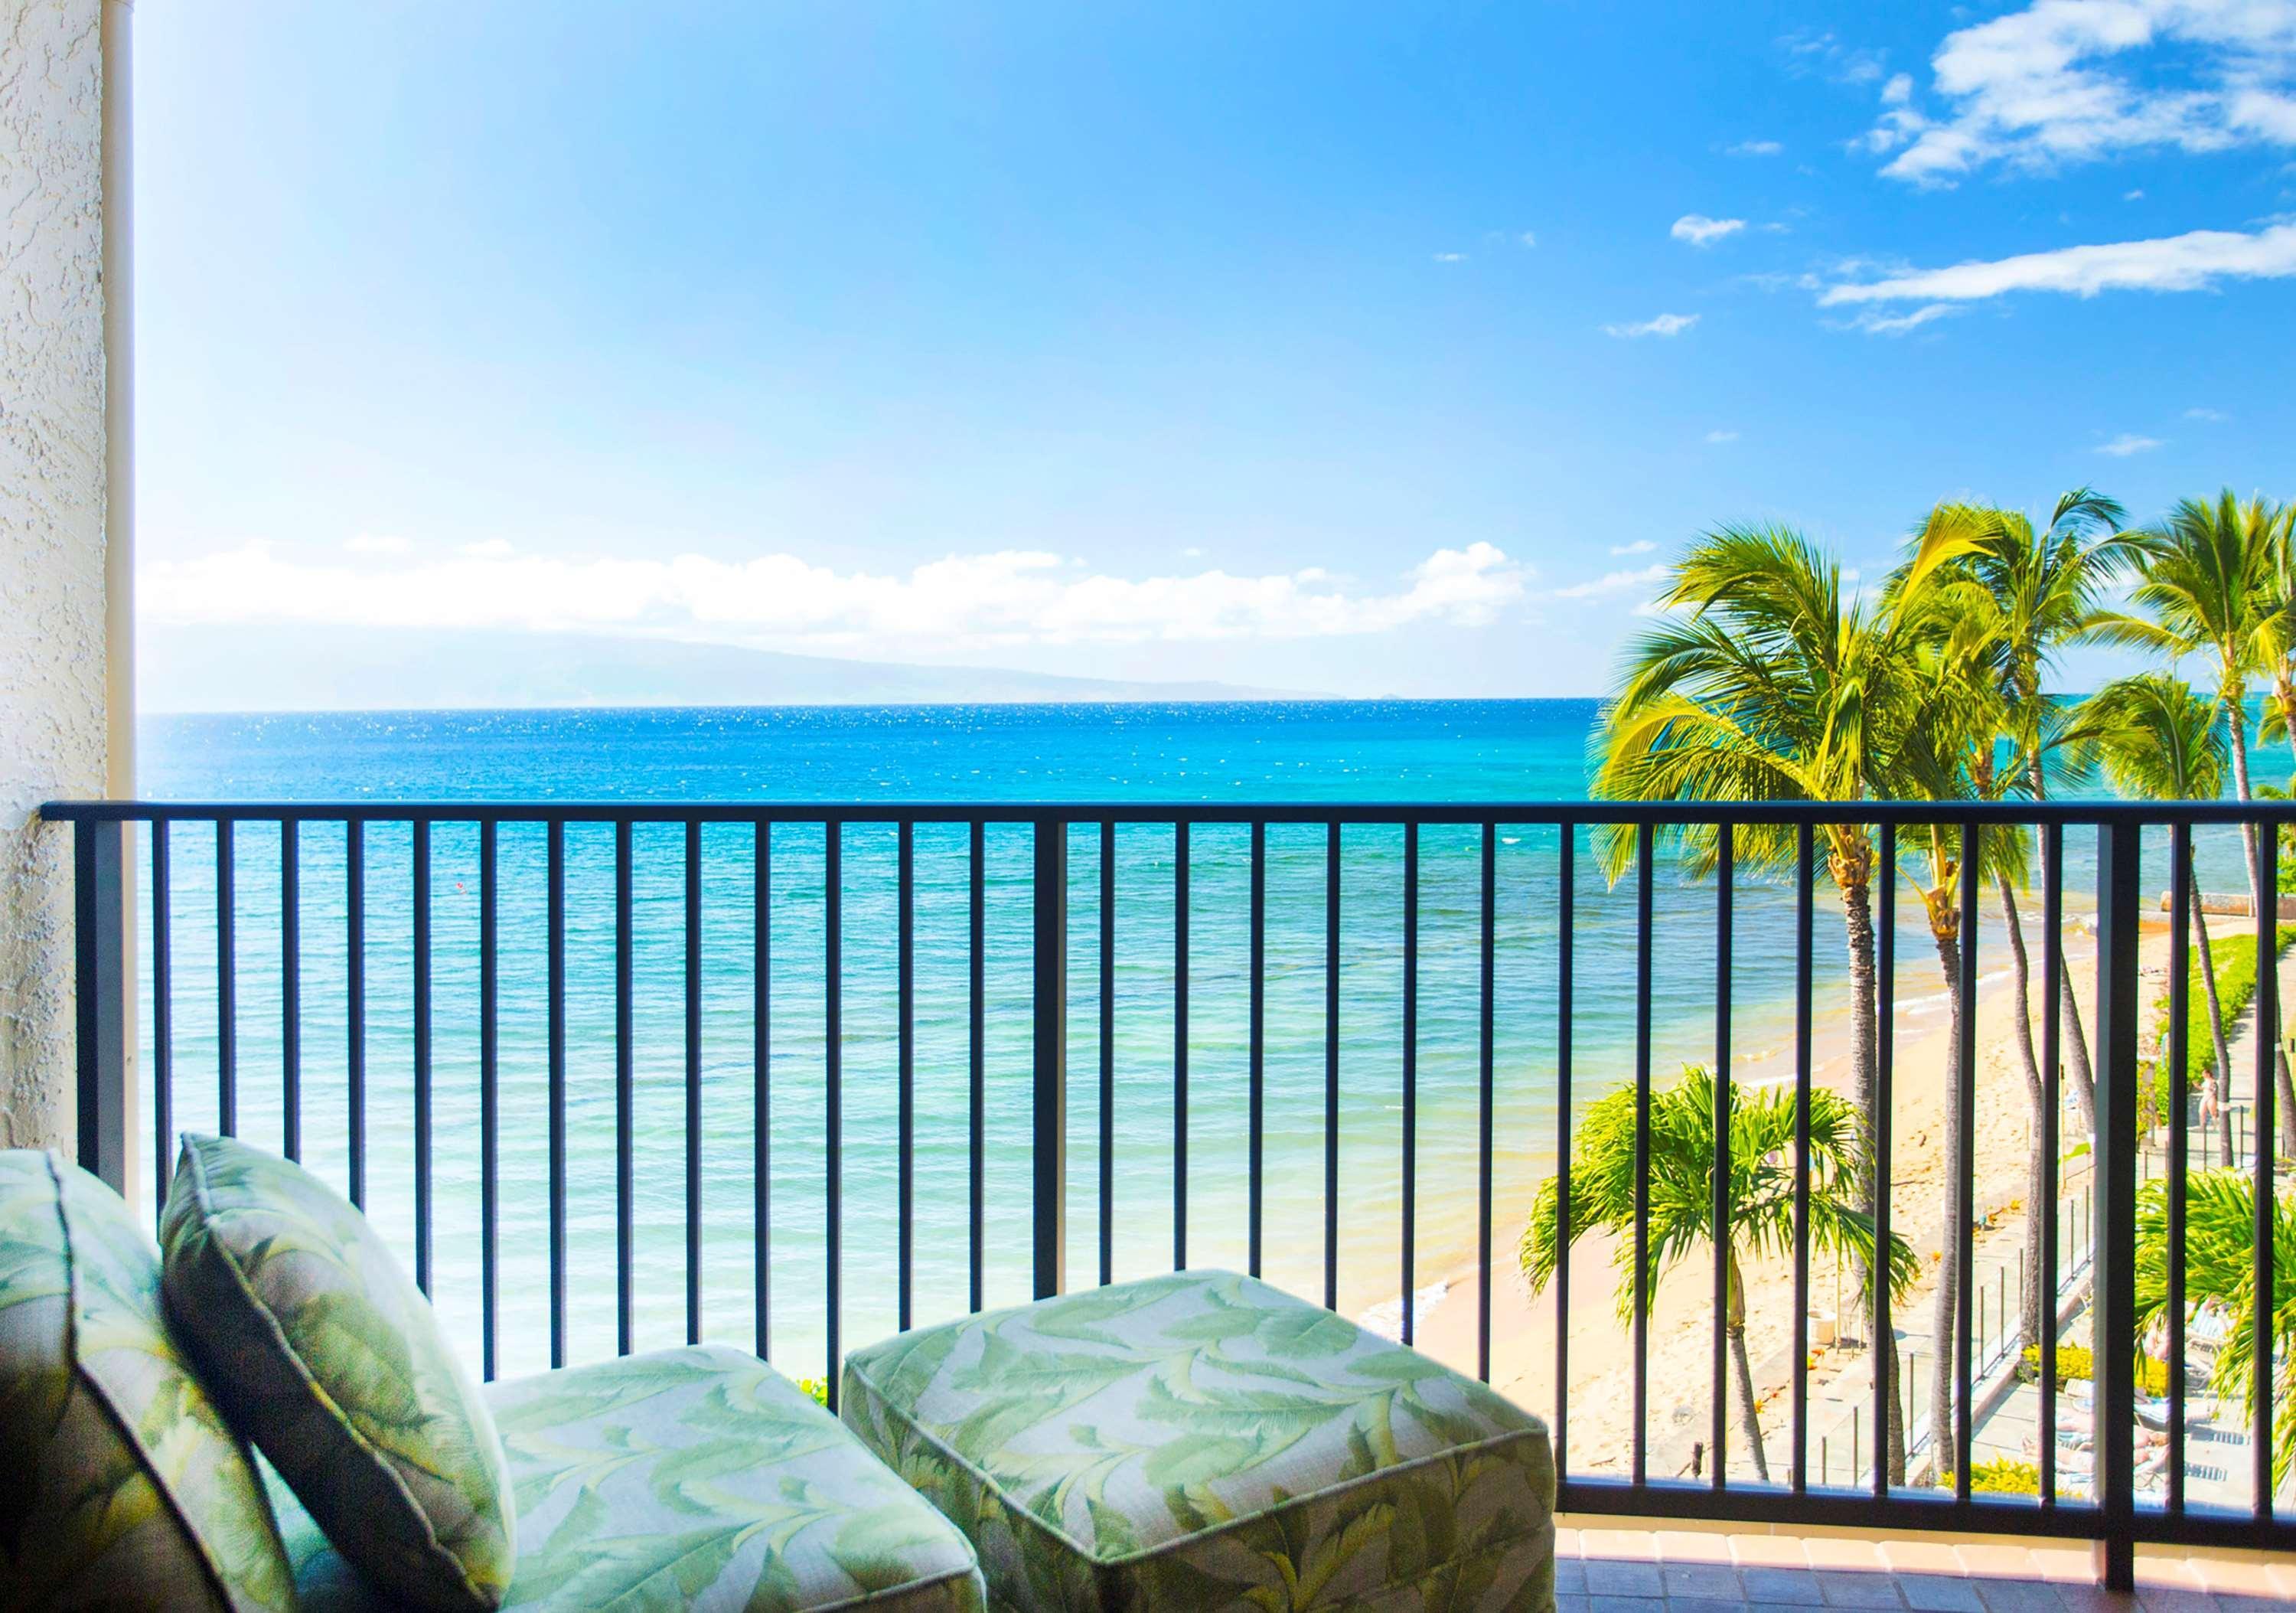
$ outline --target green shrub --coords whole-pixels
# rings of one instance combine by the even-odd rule
[[[2056,1351],[2057,1379],[2060,1384],[2094,1380],[2094,1362],[2091,1350],[2082,1346],[2060,1344]],[[2168,1369],[2164,1362],[2147,1357],[2139,1357],[2137,1375],[2138,1392],[2148,1398],[2160,1398],[2167,1394]],[[2021,1375],[2029,1381],[2038,1379],[2040,1361],[2038,1348],[2029,1345],[2022,1353]]]
[[[2040,1492],[2040,1476],[2037,1464],[2010,1458],[1973,1463],[1971,1471],[1971,1490],[1975,1493],[2038,1495]]]
[[[2216,1057],[2200,949],[2195,944],[2189,951],[2185,1092],[2195,1091]],[[2228,1037],[2255,993],[2255,946],[2212,937],[2218,989]],[[2158,1062],[2142,1070],[2139,1107],[2148,1124],[2161,1124],[2171,1117],[2175,1107]],[[2165,1064],[2169,1000],[2165,992],[2154,1003],[2152,1045],[2161,1048]],[[2276,940],[2277,952],[2284,954],[2296,941],[2296,926],[2279,925]]]

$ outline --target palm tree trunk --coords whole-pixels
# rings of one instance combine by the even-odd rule
[[[1942,1244],[1933,1315],[1931,1403],[1930,1407],[1932,1467],[1941,1480],[1956,1457],[1953,1416],[1961,1241],[1955,1226],[1959,1206],[1959,1184],[1955,1175],[1963,1148],[1963,1093],[1969,1073],[1963,1068],[1960,1055],[1963,1017],[1972,1006],[1964,1003],[1960,992],[1960,953],[1957,934],[1932,924],[1932,934],[1946,978],[1950,1009],[1948,1042],[1942,1178],[1945,1187]]]
[[[2063,1053],[2066,1062],[2064,1074],[2085,1131],[2093,1138],[2095,1133],[2095,1110],[2093,1074],[2078,1000],[2068,972],[2059,968],[2059,1010],[2062,1019]],[[2048,852],[2048,837],[2045,835],[2036,835],[2040,843],[2038,858],[2044,891],[2057,876]],[[2036,801],[2046,799],[2044,770],[2037,753],[2028,763],[2028,778]],[[2045,943],[2062,951],[2062,934],[2045,937]]]
[[[1845,867],[1837,881],[1842,895],[1852,994],[1852,1086],[1862,1136],[1852,1187],[1859,1204],[1870,1209],[1874,1203],[1874,1143],[1891,1117],[1877,1113],[1877,967],[1874,925],[1871,909],[1870,858],[1862,874]],[[1904,1482],[1905,1448],[1902,1413],[1892,1393],[1889,1427],[1885,1432],[1885,1457],[1890,1483]],[[1874,1361],[1894,1387],[1898,1374],[1898,1350],[1893,1328],[1874,1342]],[[1868,1276],[1863,1262],[1853,1256],[1853,1288],[1867,1293]]]
[[[2230,1066],[2227,1035],[2218,992],[2211,945],[2204,918],[2197,873],[2190,875],[2193,885],[2191,911],[2201,958],[2204,992],[2210,1012],[2215,1062],[2218,1073],[2218,1117],[2225,1159],[2228,1166],[2232,1158],[2232,1136],[2228,1101]],[[2181,1070],[2174,1073],[2172,1089],[2177,1105],[2172,1123],[2184,1124],[2183,1103],[2186,1074]]]
[[[1728,1255],[1728,1295],[1726,1329],[1734,1370],[1734,1396],[1741,1441],[1748,1451],[1758,1482],[1768,1483],[1769,1475],[1756,1403],[1745,1335],[1746,1321],[1742,1285],[1734,1250]],[[1723,1458],[1718,1452],[1718,1464]]]
[[[2054,1189],[2052,1161],[2045,1157],[2040,1145],[2047,1098],[2035,1056],[2027,1006],[2028,961],[2017,903],[2008,879],[1999,876],[1997,883],[2011,950],[2014,991],[2012,1005],[2012,1022],[2029,1102],[2029,1178],[2025,1210],[2026,1250],[2021,1298],[2025,1338],[2038,1345],[2044,1339],[2039,1206]]]
[[[2281,1148],[2296,1153],[2296,1087],[2292,1087],[2291,1070],[2278,1025],[2263,1023],[2262,1008],[2265,999],[2259,982],[2257,1034],[2270,1037],[2274,1051],[2275,1080],[2280,1119]],[[2261,861],[2256,825],[2243,822],[2242,829],[2247,857],[2252,913],[2259,935],[2271,934],[2276,940],[2276,891],[2267,893],[2263,888]],[[2244,702],[2234,696],[2226,701],[2237,797],[2244,802],[2252,799],[2247,751]],[[2229,1067],[2219,1079],[2229,1092]]]

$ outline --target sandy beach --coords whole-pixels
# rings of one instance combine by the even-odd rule
[[[1898,1327],[1927,1329],[1944,1221],[1944,1107],[1948,1019],[1941,1000],[1908,1003],[1896,1013],[1892,1126],[1891,1212],[1894,1229],[1917,1250],[1925,1274],[1918,1290],[1898,1306]],[[1582,1239],[1572,1257],[1568,1458],[1571,1472],[1625,1473],[1632,1439],[1632,1362],[1628,1331],[1613,1309],[1616,1279],[1610,1240],[1595,1234]],[[1648,1326],[1649,1466],[1653,1477],[1671,1475],[1708,1427],[1712,1341],[1711,1253],[1703,1246],[1668,1271],[1656,1292]],[[1978,1002],[1977,1205],[1979,1214],[2021,1208],[2032,1144],[2030,1117],[2010,1016],[2014,1000],[2004,959],[1986,957]],[[1495,1206],[1491,1382],[1517,1403],[1551,1418],[1554,1408],[1554,1289],[1531,1298],[1513,1255],[1529,1206],[1528,1192]],[[1742,1262],[1748,1286],[1748,1346],[1759,1401],[1783,1387],[1791,1367],[1792,1264],[1783,1259]],[[1477,1272],[1471,1260],[1444,1272],[1448,1292],[1418,1320],[1418,1346],[1464,1371],[1476,1369]],[[1850,1078],[1847,1011],[1813,1029],[1813,1082],[1847,1093]],[[2094,932],[2074,920],[2064,931],[2065,964],[2093,1036],[2095,990]],[[1794,1055],[1791,1046],[1741,1059],[1734,1075],[1745,1082],[1792,1082]],[[2147,926],[2140,953],[2147,995],[2166,975],[2167,926]],[[1835,1304],[1835,1263],[1830,1255],[1812,1256],[1811,1310],[1831,1315]],[[2034,954],[2034,1037],[2038,1057],[2040,1037],[2038,926],[2028,917],[2025,933]],[[1764,1416],[1765,1433],[1775,1442],[1786,1422],[1783,1403]],[[2249,938],[2224,926],[2214,935],[2219,949]],[[1836,1365],[1816,1349],[1813,1381]],[[2082,1141],[2069,1107],[2065,1147]],[[1842,1304],[1857,1306],[1841,1276]],[[1852,1321],[1844,1330],[1854,1339],[1867,1331]]]

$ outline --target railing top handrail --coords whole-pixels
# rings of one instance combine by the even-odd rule
[[[103,800],[51,802],[41,806],[40,817],[50,823],[156,822],[512,822],[1087,823],[1379,824],[1553,826],[1650,825],[1656,827],[1964,824],[2087,827],[2106,824],[2296,825],[2296,801],[2137,802],[2098,799],[1997,802],[1892,801],[1713,802],[1536,800],[1481,802],[829,801],[578,802],[538,800],[343,802],[163,802]]]

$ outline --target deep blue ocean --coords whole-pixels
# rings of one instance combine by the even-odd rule
[[[150,718],[143,727],[143,792],[152,799],[322,801],[686,801],[1500,802],[1583,797],[1592,700],[1067,706],[610,710]],[[771,837],[771,1354],[792,1374],[822,1371],[824,1315],[824,849],[820,826],[787,823]],[[1392,1308],[1399,1293],[1403,833],[1364,825],[1344,835],[1341,1138],[1342,1309]],[[895,1328],[896,831],[851,825],[842,838],[843,1333],[849,1346]],[[1118,829],[1113,1224],[1117,1277],[1168,1270],[1174,1234],[1174,834],[1148,823]],[[1322,1292],[1324,830],[1267,830],[1266,1274],[1297,1293]],[[1426,1286],[1472,1256],[1479,1061],[1479,829],[1422,832],[1417,1273]],[[1198,1266],[1244,1263],[1250,831],[1199,827],[1190,852],[1188,1260]],[[967,1304],[967,837],[963,826],[920,825],[915,835],[916,1320],[955,1315]],[[745,824],[703,832],[704,1335],[746,1346],[751,1337],[753,834]],[[684,1340],[684,829],[640,824],[634,844],[638,1348]],[[545,840],[539,824],[504,824],[499,844],[502,1373],[546,1366]],[[571,1358],[614,1350],[612,830],[578,824],[567,830]],[[1496,909],[1496,1244],[1504,1267],[1554,1138],[1557,835],[1551,828],[1500,827]],[[476,827],[442,823],[432,832],[437,1304],[475,1361],[479,1309],[479,876]],[[1015,824],[987,831],[987,1303],[1029,1296],[1030,830]],[[405,825],[367,832],[368,1211],[411,1259],[414,1206],[411,840]],[[315,823],[300,835],[303,1158],[340,1184],[347,1164],[344,830]],[[283,1135],[279,833],[252,825],[235,835],[239,1132],[275,1148]],[[1072,1281],[1092,1280],[1098,1248],[1098,828],[1078,825],[1070,847],[1070,1232]],[[214,835],[189,825],[171,831],[175,1124],[206,1130],[217,1118]],[[1634,880],[1607,887],[1583,835],[1577,860],[1576,1103],[1633,1076]],[[1653,888],[1655,1068],[1712,1057],[1715,891],[1662,863]],[[1790,1043],[1794,927],[1782,882],[1741,874],[1734,957],[1734,1052],[1748,1061]],[[1934,998],[1937,966],[1910,889],[1900,899],[1900,1000]],[[1821,893],[1814,957],[1821,1024],[1843,999],[1840,918]],[[2086,906],[2087,847],[2068,846],[2068,910]],[[1988,930],[1987,973],[2005,957]]]

